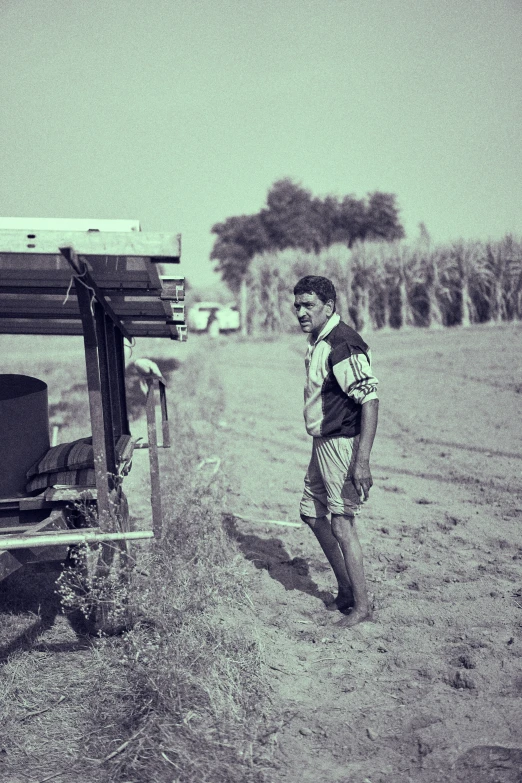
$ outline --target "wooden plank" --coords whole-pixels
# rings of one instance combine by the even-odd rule
[[[62,296],[66,294],[70,284],[71,274],[69,268],[52,270],[7,268],[0,263],[0,291],[8,293],[41,293],[58,295]],[[117,275],[113,271],[109,273],[96,269],[95,273],[98,283],[105,293],[112,291],[129,296],[143,296],[149,292],[160,293],[161,289],[154,288],[147,271],[137,270],[121,270]]]
[[[19,320],[12,318],[4,319],[0,318],[0,334],[54,335],[59,336],[83,336],[81,321],[62,321],[33,319]],[[185,341],[187,334],[187,327],[183,324],[151,323],[143,321],[124,321],[125,328],[133,337],[169,337],[175,340]]]
[[[75,295],[65,303],[61,299],[51,300],[40,299],[35,297],[23,299],[15,299],[9,296],[4,296],[0,301],[0,311],[3,318],[37,318],[80,319],[79,310]],[[125,301],[119,297],[114,299],[106,300],[118,319],[134,319],[165,320],[166,305],[170,308],[171,304],[183,312],[184,307],[182,303],[172,302],[163,302],[158,298],[147,301]]]
[[[73,246],[79,255],[92,256],[116,256],[153,258],[165,263],[179,263],[181,252],[181,234],[167,233],[127,231],[122,232],[80,231],[52,231],[0,230],[0,254],[18,253],[23,254],[56,255],[58,247]]]
[[[186,339],[187,331],[186,325],[182,324],[159,324],[140,322],[134,322],[131,324],[127,324],[132,334],[137,337],[169,337],[174,340],[182,341]]]
[[[61,501],[84,502],[94,502],[97,498],[97,492],[96,488],[92,488],[75,485],[69,485],[65,486],[60,486],[50,487],[45,490],[44,497],[51,502]]]
[[[60,322],[52,320],[43,321],[35,319],[29,319],[25,321],[13,319],[4,319],[0,318],[0,334],[16,334],[39,335],[74,335],[79,336],[83,335],[81,321]]]
[[[90,230],[119,232],[130,231],[140,231],[140,224],[138,220],[104,219],[47,218],[13,217],[0,217],[0,230],[33,231],[50,231],[85,232]]]
[[[0,511],[9,510],[22,511],[37,510],[50,507],[50,505],[41,494],[38,496],[30,497],[0,498]]]
[[[20,278],[12,285],[4,280],[4,271],[0,268],[0,295],[24,295],[24,294],[37,296],[44,295],[52,295],[61,297],[63,299],[67,294],[70,281],[70,277],[62,282],[58,281],[56,283],[51,279],[47,279],[41,286],[27,279],[23,282]],[[141,283],[138,281],[133,281],[129,284],[125,283],[127,287],[123,289],[124,284],[121,278],[118,280],[109,280],[107,286],[102,278],[100,287],[106,296],[118,295],[128,297],[159,296],[160,292],[155,290],[150,287],[145,280]],[[139,285],[143,287],[135,287]]]
[[[52,508],[52,505],[48,502],[41,496],[36,496],[38,497],[20,498],[19,507],[21,512],[35,510],[45,509]]]

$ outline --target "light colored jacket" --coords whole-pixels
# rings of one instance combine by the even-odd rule
[[[307,432],[314,437],[325,437],[336,436],[353,437],[360,434],[361,406],[370,400],[378,398],[376,391],[378,380],[372,373],[370,349],[359,334],[341,320],[339,314],[333,314],[326,323],[315,341],[310,334],[307,353],[305,358],[306,378],[304,393],[304,415]]]

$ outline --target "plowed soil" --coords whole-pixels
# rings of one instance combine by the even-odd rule
[[[251,568],[251,598],[272,681],[274,706],[285,715],[272,734],[280,767],[273,779],[294,783],[389,783],[461,781],[472,783],[514,783],[522,780],[522,542],[520,536],[522,501],[520,494],[522,381],[520,375],[521,331],[508,327],[368,334],[380,387],[380,422],[372,459],[374,486],[357,523],[375,607],[374,620],[345,631],[334,626],[342,615],[325,611],[324,603],[336,584],[311,530],[274,523],[299,523],[298,506],[311,446],[302,418],[305,337],[297,336],[273,342],[209,342],[208,358],[225,389],[226,408],[219,422],[222,466],[231,482],[225,521]]]
[[[336,583],[312,533],[299,521],[298,506],[311,447],[302,418],[305,336],[297,335],[269,342],[192,336],[189,345],[168,348],[182,362],[201,352],[225,397],[220,420],[192,422],[204,448],[207,434],[211,463],[225,474],[229,487],[223,522],[238,544],[240,566],[249,574],[251,611],[223,617],[224,624],[248,623],[262,644],[273,706],[273,729],[265,738],[267,757],[276,759],[271,783],[514,783],[522,781],[522,498],[520,492],[522,413],[522,328],[507,326],[433,331],[420,330],[367,334],[380,384],[380,422],[372,457],[374,485],[357,523],[375,608],[373,620],[346,631],[335,627],[342,615],[324,610]],[[51,683],[33,708],[34,720],[25,722],[27,707],[19,706],[24,753],[60,711],[81,708],[72,690],[81,685],[82,652],[65,622],[55,622],[58,606],[47,624],[42,617],[26,657],[12,658],[9,671],[22,678],[21,663],[33,666],[37,656],[45,656],[39,670]],[[146,453],[138,453],[128,484],[129,502],[141,525],[147,524],[148,495]],[[70,729],[45,763],[65,781],[81,779],[63,772],[65,758],[75,758],[75,733]],[[39,779],[33,769],[45,761],[40,747],[28,758],[27,773],[7,776],[5,780]],[[7,624],[2,630],[3,663],[17,647]],[[174,371],[170,378],[169,404],[176,404]],[[56,683],[56,672],[64,670],[70,684]]]

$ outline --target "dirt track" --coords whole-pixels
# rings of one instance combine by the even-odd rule
[[[522,354],[521,331],[509,328],[378,334],[371,340],[376,374],[380,380],[381,418],[372,461],[374,487],[358,523],[370,588],[375,595],[375,620],[348,631],[334,628],[339,615],[324,611],[323,597],[336,585],[309,529],[277,526],[262,520],[299,521],[297,509],[311,444],[301,417],[304,338],[299,336],[282,341],[249,343],[219,341],[207,355],[225,388],[226,409],[220,422],[223,464],[231,483],[227,510],[250,520],[227,520],[251,569],[251,598],[273,683],[273,706],[285,713],[285,724],[273,727],[281,767],[273,779],[295,783],[377,783],[465,781],[476,783],[513,782],[522,780],[522,546],[519,535],[522,504],[520,494],[522,385],[516,367]]]

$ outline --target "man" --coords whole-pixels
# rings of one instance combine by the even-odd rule
[[[378,419],[377,379],[371,373],[369,348],[358,333],[342,321],[335,311],[336,291],[330,279],[317,276],[307,276],[298,281],[294,289],[294,306],[302,331],[309,334],[307,355],[305,359],[306,375],[304,415],[307,432],[313,437],[312,456],[305,479],[300,509],[301,517],[313,530],[337,578],[339,594],[328,609],[351,610],[337,625],[351,627],[372,617],[363,566],[363,557],[355,526],[355,518],[361,502],[368,499],[372,481],[369,461]]]

